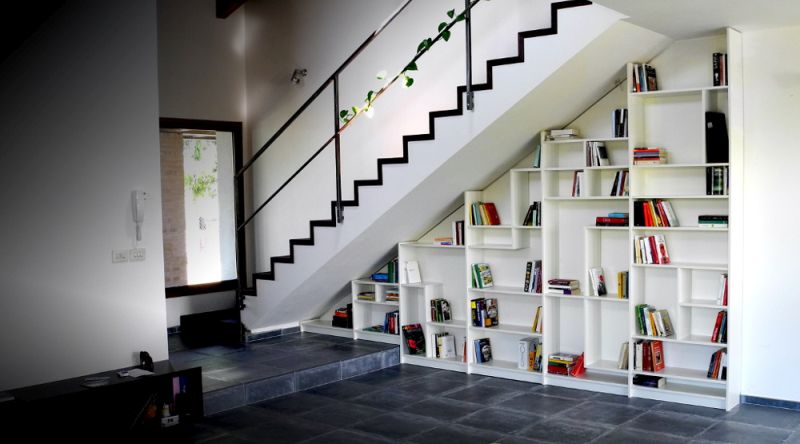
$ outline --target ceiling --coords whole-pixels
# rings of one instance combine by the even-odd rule
[[[726,27],[731,27],[744,32],[766,28],[790,26],[800,26],[800,1],[796,0],[593,0],[597,3],[629,16],[629,21],[635,24],[668,36],[675,39],[681,39],[702,36]]]

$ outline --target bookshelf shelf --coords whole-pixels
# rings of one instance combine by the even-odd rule
[[[600,360],[585,364],[585,368],[589,370],[594,370],[614,374],[627,376],[629,372],[627,369],[618,369],[616,361],[606,360]]]
[[[334,336],[349,338],[353,338],[354,333],[352,329],[332,326],[331,319],[314,319],[303,321],[301,324],[302,330],[309,332]]]
[[[478,334],[483,334],[486,332],[501,333],[517,335],[523,335],[533,337],[540,337],[542,334],[533,333],[530,326],[502,324],[492,327],[480,327],[470,326],[469,329],[480,333]]]
[[[741,295],[729,290],[729,306],[715,304],[722,274],[731,274],[730,285],[741,285],[737,263],[729,264],[733,239],[729,228],[703,227],[697,222],[701,215],[727,215],[734,220],[741,197],[734,186],[728,195],[705,195],[718,172],[707,168],[727,168],[731,184],[742,184],[741,158],[718,156],[713,144],[707,154],[706,112],[725,113],[729,127],[740,126],[741,86],[710,86],[711,54],[741,47],[741,36],[730,28],[725,34],[690,40],[661,53],[650,62],[664,76],[657,81],[664,90],[632,94],[632,64],[627,65],[627,89],[615,89],[572,123],[576,131],[590,136],[550,141],[548,132],[540,133],[528,157],[483,189],[464,192],[464,207],[420,239],[399,244],[399,261],[418,260],[424,283],[399,285],[401,326],[419,322],[428,344],[434,335],[445,333],[455,337],[457,353],[465,353],[468,361],[431,358],[430,348],[425,356],[409,354],[405,340],[401,346],[401,362],[465,372],[730,410],[739,403],[741,379]],[[633,370],[637,340],[662,341],[666,369],[652,375],[665,377],[668,383],[662,389],[634,385],[630,376],[650,373],[617,368],[620,352],[627,343],[629,367]],[[517,366],[528,340],[541,344],[543,367],[550,355],[560,353],[584,353],[586,373],[578,378],[521,370]],[[493,203],[502,225],[466,225],[463,246],[437,246],[431,240],[449,232],[454,220],[469,221],[474,202]],[[637,200],[667,200],[682,227],[633,227]],[[643,304],[667,311],[677,335],[662,337],[641,336],[634,318],[635,306]],[[673,262],[668,264],[637,264],[632,249],[637,236],[663,236]],[[480,298],[497,309],[500,326],[473,328],[470,301]],[[728,382],[705,378],[710,356],[721,348],[727,350]],[[643,147],[663,147],[668,164],[634,164],[634,149]],[[540,276],[544,293],[523,292],[527,262],[541,261]],[[729,313],[727,344],[710,342],[711,331],[717,311]],[[449,300],[454,318],[449,322],[432,322],[429,302],[441,298]],[[563,295],[548,289],[548,280],[557,278],[578,280],[580,295]],[[472,264],[488,264],[494,286],[473,289]],[[595,226],[597,218],[628,212],[628,226]],[[596,277],[600,268],[608,294],[604,297],[593,296],[591,270]],[[491,345],[491,362],[474,362],[476,344]],[[629,137],[607,137],[625,133],[610,124],[610,117],[625,115]],[[539,209],[540,226],[521,226],[530,207]],[[729,54],[730,73],[740,72],[740,54]],[[741,137],[729,137],[728,154],[741,150]],[[531,333],[536,314],[544,326],[542,333]],[[579,186],[581,197],[571,197],[574,187]]]
[[[358,304],[383,305],[388,306],[399,306],[399,302],[383,301],[370,301],[364,300],[354,299],[353,303]]]
[[[353,330],[356,334],[356,339],[362,339],[399,345],[401,344],[401,337],[398,335],[376,332],[360,330]]]

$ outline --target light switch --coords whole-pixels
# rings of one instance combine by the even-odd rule
[[[117,263],[128,262],[129,260],[129,250],[112,250],[112,263]]]
[[[144,261],[146,256],[145,248],[136,248],[130,250],[130,261]]]

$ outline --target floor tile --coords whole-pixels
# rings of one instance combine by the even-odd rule
[[[499,407],[528,412],[543,416],[547,416],[559,413],[567,409],[574,407],[580,403],[580,401],[548,396],[542,396],[534,393],[532,394],[522,394],[498,404]]]
[[[408,438],[413,435],[419,434],[439,426],[441,423],[432,419],[416,415],[401,412],[381,415],[367,420],[353,426],[352,428],[370,433],[373,433],[386,438],[395,440]]]
[[[360,431],[356,431],[339,429],[315,437],[309,440],[303,441],[303,444],[389,444],[394,442],[394,441],[380,437],[380,436]]]
[[[544,417],[535,415],[529,413],[525,413],[493,407],[489,407],[473,413],[458,420],[459,424],[485,429],[507,434],[515,432],[531,425],[545,418]]]
[[[522,393],[516,390],[510,390],[495,386],[489,386],[482,383],[467,387],[463,389],[448,393],[445,397],[462,401],[477,403],[488,406],[505,400]]]
[[[310,394],[303,392],[298,392],[286,396],[254,404],[256,407],[288,415],[295,414],[301,414],[334,403],[334,401],[326,397]]]
[[[769,444],[773,444],[781,443],[793,433],[786,430],[764,427],[748,424],[724,421],[717,424],[702,433],[697,438],[717,442],[738,443],[745,444],[750,443]]]
[[[649,409],[661,403],[660,401],[642,398],[631,397],[602,393],[601,393],[590,399],[593,401],[621,404],[644,409]]]
[[[559,418],[549,418],[535,424],[517,433],[518,435],[527,437],[546,442],[575,444],[588,442],[602,435],[612,429],[595,424],[579,423]]]
[[[643,414],[625,424],[625,428],[669,434],[677,435],[686,438],[694,437],[702,432],[716,422],[712,419],[695,415],[682,414],[669,412],[655,412],[651,411]]]
[[[431,398],[406,407],[403,411],[443,421],[453,421],[483,408],[481,405],[444,398]]]
[[[636,443],[659,444],[682,444],[686,443],[686,439],[681,437],[656,433],[649,431],[647,432],[638,430],[624,429],[616,429],[591,442],[594,444],[627,444]]]
[[[334,430],[331,426],[317,423],[293,416],[278,415],[274,415],[270,420],[261,422],[257,425],[232,432],[230,433],[234,436],[255,442],[268,442],[272,444],[296,443]]]
[[[423,444],[438,444],[447,443],[470,444],[483,444],[495,442],[503,436],[499,433],[480,429],[472,429],[464,427],[460,427],[449,425],[445,425],[428,431],[409,438],[408,441]]]
[[[711,418],[720,418],[727,413],[723,410],[705,407],[682,404],[666,402],[661,402],[650,409],[654,411],[665,411],[689,414]]]
[[[363,405],[346,402],[335,402],[333,403],[310,411],[302,414],[302,418],[338,427],[348,427],[373,417],[381,415],[386,411]]]
[[[793,430],[800,426],[800,412],[791,410],[774,408],[748,404],[742,404],[724,416],[722,417],[727,421],[731,421],[777,428]]]
[[[380,389],[373,385],[355,382],[349,380],[340,381],[306,390],[307,393],[318,395],[340,400],[351,399]]]
[[[424,400],[429,397],[424,394],[416,394],[398,390],[390,389],[386,390],[380,390],[362,395],[351,400],[351,402],[384,410],[395,410]]]
[[[581,400],[592,398],[598,393],[589,391],[573,389],[555,386],[543,386],[535,392],[542,395],[555,396],[565,398]]]
[[[623,405],[590,401],[587,401],[562,413],[561,417],[575,421],[582,422],[590,422],[601,423],[606,425],[615,426],[622,424],[644,413],[645,410],[640,409]]]

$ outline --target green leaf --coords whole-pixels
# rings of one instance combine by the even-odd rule
[[[359,107],[355,106],[354,105],[351,109],[354,115],[359,113],[360,110]]]
[[[441,22],[438,26],[438,32],[440,32],[445,28],[446,28],[448,24],[445,22]]]
[[[450,31],[446,31],[442,34],[442,38],[446,41],[449,41],[450,36],[451,38],[451,33]]]
[[[456,10],[452,9],[448,11],[447,12],[448,17],[452,19],[454,17],[455,11]]]
[[[341,110],[339,114],[340,118],[344,119],[347,115],[349,111],[347,110]]]
[[[457,18],[456,17],[456,22],[462,21],[465,20],[465,12],[461,12],[463,13],[459,14]]]
[[[413,85],[414,81],[414,79],[406,76],[405,79],[405,84],[404,82],[405,87],[409,87]]]
[[[372,102],[374,100],[375,92],[372,90],[370,90],[367,94],[367,98],[366,100],[368,104]]]
[[[411,62],[405,67],[404,72],[407,71],[414,71],[418,70],[418,68],[415,62]]]
[[[417,51],[418,53],[427,48],[427,43],[429,39],[423,39],[418,46]]]

